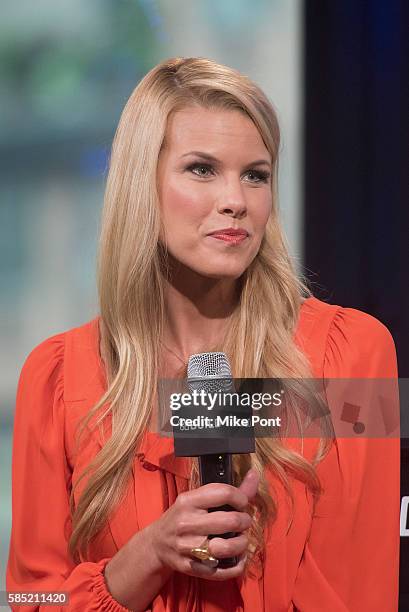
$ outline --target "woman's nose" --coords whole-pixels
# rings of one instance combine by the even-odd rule
[[[242,186],[241,184],[237,185],[230,185],[221,196],[218,206],[218,212],[231,216],[240,218],[246,214],[247,209],[247,205]]]

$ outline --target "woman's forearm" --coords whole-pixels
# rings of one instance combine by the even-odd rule
[[[127,608],[136,612],[144,612],[169,578],[173,570],[163,566],[158,559],[151,543],[150,534],[150,525],[143,530],[135,534],[117,553],[106,566],[104,574],[108,589],[115,600]]]

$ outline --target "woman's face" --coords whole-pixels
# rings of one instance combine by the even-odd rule
[[[272,205],[271,178],[271,158],[257,129],[251,119],[238,111],[220,110],[209,110],[199,107],[189,107],[173,114],[169,119],[166,135],[166,147],[161,151],[158,164],[158,185],[164,234],[161,238],[174,258],[189,268],[202,275],[214,278],[239,278],[258,253]]]

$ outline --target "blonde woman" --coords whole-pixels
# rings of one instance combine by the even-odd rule
[[[204,58],[172,58],[156,66],[139,83],[124,108],[114,140],[106,191],[99,248],[98,282],[100,313],[91,322],[44,340],[26,359],[20,376],[15,417],[13,461],[13,521],[7,575],[7,591],[37,592],[37,600],[21,609],[43,610],[38,592],[67,593],[70,601],[60,609],[80,611],[283,611],[396,611],[398,586],[398,547],[399,449],[398,440],[258,438],[255,453],[234,457],[235,484],[199,485],[196,459],[174,457],[172,440],[158,435],[154,428],[157,380],[184,376],[190,354],[220,349],[229,357],[234,377],[281,377],[296,383],[311,378],[397,377],[395,345],[385,325],[359,310],[328,304],[316,299],[295,272],[281,229],[276,198],[279,128],[273,107],[259,87],[237,71]],[[236,555],[240,559],[234,568],[211,567],[190,554],[206,541],[208,553],[217,560]],[[238,533],[232,539],[206,539],[208,534]],[[228,503],[235,510],[208,513],[208,509]],[[378,480],[382,481],[383,504],[379,504]]]

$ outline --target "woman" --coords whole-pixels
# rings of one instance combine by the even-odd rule
[[[385,326],[364,312],[325,303],[315,298],[294,272],[279,222],[276,198],[279,127],[271,103],[254,83],[234,70],[202,58],[174,58],[157,65],[136,87],[125,107],[114,140],[103,213],[98,272],[100,315],[85,325],[46,339],[29,354],[20,376],[15,417],[13,471],[13,522],[7,576],[8,591],[56,591],[69,593],[68,610],[240,611],[393,611],[397,607],[399,463],[398,440],[257,438],[255,454],[234,457],[235,487],[222,484],[198,485],[197,461],[173,456],[173,442],[154,433],[157,379],[184,376],[190,354],[220,349],[228,355],[234,377],[283,377],[294,385],[312,376],[319,378],[397,377],[394,341]],[[236,567],[223,569],[195,558],[197,546],[215,560],[238,555]],[[236,531],[236,538],[207,540],[208,533],[221,534]],[[234,511],[208,513],[208,509],[229,503]],[[383,505],[376,503],[378,477],[382,478]]]

